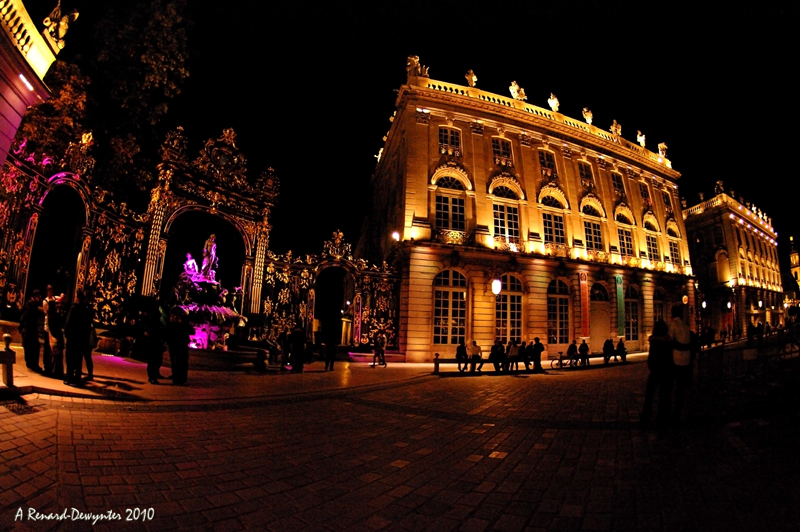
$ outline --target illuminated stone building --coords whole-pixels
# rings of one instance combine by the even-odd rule
[[[408,82],[400,88],[391,125],[374,174],[374,211],[357,250],[368,259],[394,261],[402,272],[400,303],[399,347],[409,361],[430,360],[435,352],[452,357],[459,342],[476,340],[486,351],[495,339],[525,341],[540,337],[552,357],[574,339],[586,338],[596,353],[607,338],[625,337],[629,349],[644,348],[656,317],[669,315],[670,305],[686,300],[686,320],[694,323],[694,284],[677,193],[678,172],[671,168],[663,143],[657,154],[624,139],[615,121],[611,133],[591,124],[591,111],[584,109],[585,123],[557,112],[558,100],[551,94],[551,111],[523,102],[524,90],[512,83],[512,98],[431,79],[414,57],[409,58]],[[492,293],[492,280],[499,280],[500,294]]]
[[[698,287],[698,303],[701,307],[700,318],[704,326],[712,326],[717,333],[724,329],[736,335],[746,332],[747,324],[770,323],[772,327],[785,322],[783,287],[777,250],[777,234],[770,218],[756,207],[725,192],[722,183],[718,182],[714,197],[683,211],[693,263],[700,265],[695,270]]]
[[[49,90],[42,81],[49,67],[54,61],[59,50],[59,42],[53,39],[47,29],[43,34],[38,34],[36,29],[21,0],[0,0],[0,71],[0,166],[5,160],[11,144],[27,108],[49,98]],[[71,14],[69,14],[61,32],[65,33]],[[63,33],[60,44],[63,48]]]

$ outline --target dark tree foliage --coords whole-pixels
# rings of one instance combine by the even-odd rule
[[[95,131],[95,155],[97,162],[95,177],[119,197],[134,205],[153,184],[159,143],[163,134],[156,127],[167,112],[170,100],[180,93],[181,85],[188,75],[186,22],[184,18],[185,0],[152,0],[147,1],[115,3],[99,23],[95,39],[96,54],[90,64],[93,84],[89,102],[89,121]]]
[[[85,130],[87,91],[91,80],[82,74],[78,65],[57,61],[49,69],[44,80],[51,90],[52,96],[45,102],[32,107],[27,111],[16,137],[17,143],[27,139],[26,148],[40,156],[48,155],[58,158],[63,155],[70,142],[77,141]]]

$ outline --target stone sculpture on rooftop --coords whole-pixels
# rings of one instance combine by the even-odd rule
[[[478,79],[476,75],[472,69],[471,69],[466,73],[465,77],[467,80],[470,87],[474,87],[477,85],[477,81]]]
[[[549,100],[548,98],[548,103],[553,112],[558,112],[559,108],[559,101],[557,97],[552,93],[551,94]]]

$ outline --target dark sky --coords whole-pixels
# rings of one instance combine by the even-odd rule
[[[783,258],[788,256],[788,234],[798,234],[791,157],[795,149],[791,104],[796,88],[798,3],[698,2],[682,4],[665,2],[374,2],[280,2],[232,0],[228,2],[189,2],[190,34],[190,77],[162,125],[186,127],[192,157],[206,140],[228,127],[234,127],[252,179],[269,166],[275,168],[282,182],[280,202],[273,215],[272,250],[316,253],[334,229],[341,228],[354,244],[369,203],[368,186],[383,135],[388,131],[397,88],[405,81],[405,57],[418,54],[434,79],[465,85],[464,74],[471,67],[479,77],[478,88],[507,96],[509,83],[515,79],[528,95],[528,102],[546,108],[550,91],[558,96],[563,114],[580,119],[582,106],[592,108],[595,126],[606,129],[614,118],[622,125],[623,137],[635,142],[637,128],[646,134],[649,150],[666,141],[674,168],[683,174],[678,186],[691,205],[697,203],[700,189],[709,193],[718,178],[773,217]],[[76,5],[82,14],[67,36],[71,53],[92,53],[82,45],[99,15],[97,1],[63,0],[65,10]],[[55,0],[25,2],[38,24]]]

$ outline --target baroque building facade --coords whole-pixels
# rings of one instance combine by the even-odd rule
[[[694,283],[677,192],[678,173],[667,158],[664,144],[657,154],[624,139],[616,121],[610,133],[591,124],[591,112],[584,109],[585,123],[557,112],[558,100],[551,96],[551,111],[523,102],[524,90],[512,83],[512,98],[431,79],[415,57],[410,57],[407,82],[399,90],[396,107],[373,178],[373,212],[361,236],[358,252],[372,261],[386,260],[396,264],[401,272],[399,347],[409,362],[430,361],[436,352],[452,357],[458,343],[475,341],[486,350],[497,338],[504,342],[541,339],[551,357],[564,350],[572,340],[585,338],[596,353],[607,338],[625,338],[628,349],[644,349],[655,319],[669,316],[670,305],[684,302],[687,322],[694,323]],[[492,291],[492,282],[501,289],[497,295]]]
[[[726,192],[719,181],[715,190],[715,196],[683,211],[693,261],[700,265],[695,271],[697,282],[700,319],[704,327],[710,327],[717,333],[723,331],[737,338],[747,331],[748,324],[756,325],[760,322],[774,327],[785,323],[783,284],[778,257],[777,240],[778,234],[772,224],[772,220],[756,207],[740,198],[736,199],[733,192]]]

